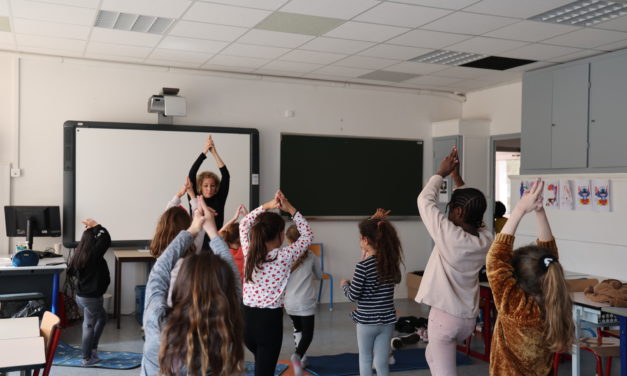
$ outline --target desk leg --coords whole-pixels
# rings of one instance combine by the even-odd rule
[[[571,372],[572,376],[580,376],[580,349],[577,343],[574,343],[572,347],[572,370]],[[581,308],[577,305],[573,305],[573,318],[575,329],[575,337],[576,341],[579,337],[580,327],[580,322]]]
[[[619,319],[620,325],[620,361],[621,365],[620,370],[620,376],[627,376],[627,317],[623,316],[619,316],[615,316]]]
[[[120,329],[121,303],[121,264],[120,260],[116,257],[115,264],[115,269],[114,292],[114,315],[117,321],[117,329]]]
[[[58,305],[59,283],[59,275],[60,274],[56,273],[53,275],[52,296],[52,303],[51,312],[56,315],[58,315],[58,310],[57,305]]]

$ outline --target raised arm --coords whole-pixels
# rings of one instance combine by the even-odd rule
[[[97,255],[101,257],[104,255],[110,246],[111,242],[111,238],[109,233],[106,228],[105,228],[99,224],[94,220],[90,218],[88,218],[81,222],[86,226],[86,231],[90,231],[94,233],[95,240],[94,247],[90,252],[92,252]]]
[[[248,235],[252,226],[253,226],[255,219],[262,213],[268,210],[279,208],[279,204],[276,195],[272,200],[265,203],[261,206],[253,210],[244,217],[240,222],[239,230],[240,232],[240,242],[243,254],[246,256],[248,252],[249,246],[249,239]]]
[[[538,178],[530,191],[521,198],[512,212],[508,220],[501,231],[501,233],[512,235],[515,235],[518,226],[522,218],[528,213],[532,211],[538,211],[542,209],[542,194],[544,183],[540,178]],[[546,215],[544,214],[543,219],[538,219],[540,222],[544,222],[540,231],[543,237],[547,235],[547,228],[550,235],[550,228],[546,219]]]
[[[248,213],[248,211],[244,204],[240,204],[237,208],[232,218],[227,221],[222,227],[219,231],[219,234],[221,234],[232,224],[238,221],[240,217],[245,217]]]
[[[280,257],[286,257],[293,263],[304,253],[308,251],[310,245],[313,240],[313,234],[308,223],[302,214],[291,204],[280,190],[275,194],[275,199],[279,204],[279,208],[284,211],[290,213],[300,235],[298,239],[289,246],[281,249]]]
[[[211,135],[209,135],[207,140],[205,144],[205,149],[203,149],[204,154],[207,154],[207,152],[211,152],[215,160],[218,167],[219,168],[225,167],[225,163],[222,160],[218,153]]]

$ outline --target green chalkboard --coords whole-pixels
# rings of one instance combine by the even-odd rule
[[[418,216],[416,200],[422,186],[423,154],[423,142],[419,140],[319,136],[283,134],[281,140],[280,186],[290,202],[306,216],[321,217],[350,217],[371,215],[378,207],[392,210],[393,216]]]

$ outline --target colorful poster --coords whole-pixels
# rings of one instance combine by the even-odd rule
[[[592,179],[593,206],[595,211],[604,212],[610,212],[610,181],[607,179]]]
[[[590,184],[590,180],[575,180],[575,206],[576,210],[593,210]]]
[[[559,194],[560,210],[573,210],[574,208],[573,203],[574,205],[573,197],[572,184],[572,180],[559,180]]]
[[[559,199],[559,180],[555,179],[546,179],[544,181],[543,204],[545,208],[550,209],[558,209],[560,204]]]
[[[519,193],[520,191],[520,196],[521,198],[524,194],[525,193],[529,192],[534,182],[533,180],[522,180],[520,184],[520,188]]]

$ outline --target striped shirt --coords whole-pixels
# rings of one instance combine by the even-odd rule
[[[357,302],[357,309],[351,313],[354,322],[361,324],[365,324],[372,325],[396,323],[396,317],[393,299],[395,286],[392,282],[383,284],[379,283],[375,257],[371,256],[357,263],[352,281],[343,286],[344,292],[346,296],[350,301]]]

